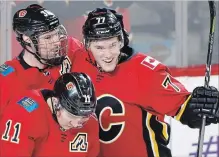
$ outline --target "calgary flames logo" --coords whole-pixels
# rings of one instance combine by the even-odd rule
[[[72,82],[70,82],[66,84],[67,91],[68,90],[72,90],[74,86]]]
[[[21,10],[19,13],[19,17],[24,17],[27,13],[27,11],[25,10]]]

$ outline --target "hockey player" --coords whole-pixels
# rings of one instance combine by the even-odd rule
[[[13,94],[13,93],[18,92],[23,89],[35,89],[43,87],[52,88],[55,80],[62,74],[70,71],[70,64],[67,56],[68,52],[72,49],[76,49],[82,46],[81,42],[73,38],[67,36],[67,33],[64,26],[59,23],[59,19],[50,11],[36,4],[32,4],[26,8],[19,10],[14,14],[13,21],[13,29],[17,36],[17,40],[23,48],[23,50],[18,57],[6,62],[0,66],[0,111],[1,113],[1,107],[4,107],[1,104],[7,104],[7,102]],[[58,72],[57,76],[53,79],[48,71],[46,71],[50,68],[55,68]]]
[[[83,32],[86,49],[82,49],[74,52],[74,58],[72,58],[72,70],[76,72],[83,72],[88,74],[91,78],[95,86],[98,99],[96,112],[100,125],[101,156],[107,156],[128,157],[132,156],[151,157],[170,157],[171,153],[167,146],[169,139],[169,128],[162,120],[165,115],[171,116],[178,120],[183,124],[187,125],[192,128],[199,128],[201,125],[201,115],[206,114],[207,118],[207,125],[214,123],[218,123],[218,92],[216,88],[212,87],[207,88],[203,87],[198,87],[194,89],[192,93],[188,92],[183,85],[172,76],[168,68],[157,60],[140,52],[135,52],[129,45],[128,35],[124,29],[122,15],[117,14],[115,11],[103,8],[104,9],[97,8],[88,14],[88,17],[83,27]]]
[[[18,157],[22,156],[27,157],[41,156],[78,157],[96,157],[99,152],[99,129],[98,122],[94,114],[96,106],[96,101],[95,90],[89,76],[83,73],[66,73],[59,78],[56,82],[53,90],[38,90],[24,91],[13,97],[5,108],[0,121],[0,156],[10,157],[8,156]]]

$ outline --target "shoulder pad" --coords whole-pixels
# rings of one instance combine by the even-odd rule
[[[17,103],[24,108],[25,108],[25,110],[29,112],[29,113],[37,109],[39,106],[37,102],[29,97],[24,97],[17,102]]]
[[[6,76],[15,71],[15,69],[11,66],[6,64],[2,64],[0,67],[0,74],[4,76]]]

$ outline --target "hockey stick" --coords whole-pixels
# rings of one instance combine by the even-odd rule
[[[206,65],[205,80],[204,85],[205,87],[209,87],[210,78],[211,70],[211,66],[212,54],[213,50],[214,36],[216,21],[216,15],[215,2],[209,0],[208,3],[209,3],[210,15],[210,24],[209,41],[208,48],[207,61]],[[202,119],[202,123],[201,127],[199,131],[198,151],[198,157],[202,157],[203,146],[205,130],[206,118],[205,114]]]

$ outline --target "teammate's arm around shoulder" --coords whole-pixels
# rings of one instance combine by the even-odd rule
[[[3,114],[1,115],[0,122],[0,156],[20,156],[31,157],[36,144],[40,143],[40,141],[42,141],[45,136],[46,132],[45,133],[42,129],[45,128],[43,124],[45,120],[40,120],[43,114],[39,112],[39,102],[32,98],[33,97],[25,96],[20,96],[15,99],[12,99],[4,110]]]

